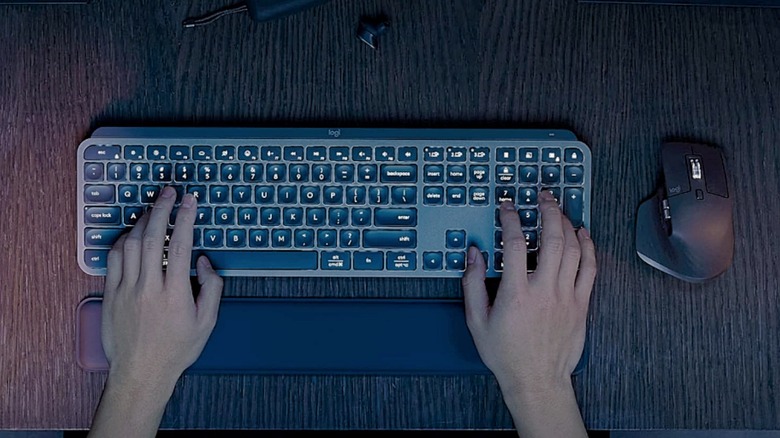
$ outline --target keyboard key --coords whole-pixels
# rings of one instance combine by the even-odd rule
[[[515,205],[515,188],[511,186],[501,186],[495,188],[497,204],[507,201]]]
[[[465,270],[466,265],[465,263],[466,257],[465,259],[466,253],[464,252],[447,252],[446,257],[446,269],[448,270],[461,271]]]
[[[515,167],[510,165],[500,165],[496,167],[496,178],[497,182],[502,183],[515,183]]]
[[[281,212],[279,208],[275,207],[265,207],[260,209],[260,221],[261,225],[266,226],[275,226],[280,224],[281,220]]]
[[[275,183],[280,182],[286,182],[286,165],[282,164],[268,164],[266,170],[266,181]]]
[[[217,173],[217,164],[200,164],[198,167],[198,182],[210,182],[215,180]]]
[[[212,160],[213,158],[212,146],[199,145],[198,146],[194,146],[192,152],[194,160],[201,161],[205,161]]]
[[[309,248],[314,246],[314,231],[310,229],[296,229],[294,232],[294,246],[297,248]]]
[[[290,182],[309,182],[309,164],[291,164],[290,167]]]
[[[469,190],[469,204],[479,206],[488,205],[489,201],[489,189],[486,187],[471,187]]]
[[[489,182],[489,167],[484,165],[473,165],[469,167],[469,183],[486,184]]]
[[[394,226],[413,227],[417,225],[417,210],[412,208],[405,209],[389,208],[376,208],[374,211],[374,226]]]
[[[536,231],[524,231],[524,234],[528,250],[535,250],[538,248],[538,244],[537,235]]]
[[[145,155],[144,152],[144,147],[139,145],[128,145],[124,147],[124,159],[133,161],[136,160],[143,160]]]
[[[209,207],[198,207],[196,213],[195,225],[210,225],[212,222],[212,209]]]
[[[561,163],[561,152],[560,148],[544,148],[542,151],[542,161],[548,163]]]
[[[493,269],[496,271],[503,271],[504,267],[503,258],[503,253],[501,252],[495,252],[494,255],[494,260]]]
[[[523,227],[536,227],[538,218],[537,211],[533,209],[521,209],[518,213],[520,217],[520,222]]]
[[[259,157],[259,150],[257,146],[240,146],[238,149],[238,159],[242,161],[257,161]]]
[[[350,164],[339,164],[335,166],[335,181],[343,183],[350,183],[354,181],[354,177],[355,171],[354,165]]]
[[[312,182],[331,182],[331,174],[332,168],[330,164],[319,164],[315,165],[312,165]]]
[[[289,229],[276,229],[272,231],[271,243],[272,247],[279,248],[288,248],[292,246],[292,231]]]
[[[417,204],[417,188],[413,186],[396,186],[392,188],[392,204],[402,205]]]
[[[205,229],[203,232],[203,245],[208,248],[217,248],[222,247],[223,243],[223,229]]]
[[[123,203],[129,203],[133,204],[138,202],[138,187],[134,185],[120,185],[118,188],[118,202]]]
[[[121,181],[125,179],[126,171],[126,164],[122,163],[112,163],[107,166],[106,170],[106,174],[107,180],[112,181]]]
[[[243,204],[251,202],[252,192],[250,186],[238,185],[234,185],[231,189],[231,202],[235,204]]]
[[[320,199],[320,186],[302,186],[300,196],[301,203],[308,204],[318,204]]]
[[[284,204],[293,204],[298,202],[297,197],[297,186],[278,186],[278,202]]]
[[[103,177],[103,163],[88,163],[84,165],[84,179],[87,181],[102,181]]]
[[[255,202],[259,204],[273,204],[275,201],[275,191],[273,187],[269,186],[259,186],[255,188]]]
[[[582,163],[583,159],[582,153],[578,149],[572,148],[565,149],[564,158],[567,163]]]
[[[336,230],[328,229],[322,229],[317,231],[317,246],[324,248],[331,247],[335,247],[337,242],[337,234]]]
[[[323,188],[323,203],[330,205],[338,205],[343,203],[343,186],[327,186]]]
[[[242,229],[228,229],[226,232],[226,241],[227,247],[234,248],[238,248],[246,246],[246,230]]]
[[[353,254],[353,265],[355,270],[382,270],[384,267],[384,253],[377,251],[358,251]]]
[[[343,146],[334,146],[329,148],[329,157],[330,161],[338,162],[339,161],[350,161],[350,156],[349,147]]]
[[[428,270],[437,271],[443,268],[443,252],[423,252],[423,269]]]
[[[367,208],[357,208],[352,210],[352,226],[365,226],[370,225],[371,221],[371,210]]]
[[[557,184],[560,180],[560,166],[542,166],[542,184]]]
[[[417,149],[413,147],[400,147],[398,151],[398,161],[411,161],[416,162],[418,159]]]
[[[446,149],[446,161],[451,162],[465,162],[467,158],[467,152],[465,147],[450,147]]]
[[[441,165],[424,165],[424,182],[429,183],[440,183],[444,182],[444,167]]]
[[[194,164],[186,163],[176,163],[174,170],[174,180],[178,182],[189,182],[195,180],[195,168]]]
[[[231,182],[240,181],[241,167],[237,164],[221,164],[221,182]]]
[[[350,260],[350,253],[341,251],[336,252],[334,251],[323,251],[321,254],[321,269],[326,270],[349,270],[351,265]]]
[[[466,205],[466,191],[465,187],[447,187],[447,205]]]
[[[538,179],[538,170],[537,166],[521,166],[519,170],[519,179],[521,183],[529,183],[533,184],[537,183]]]
[[[303,221],[303,209],[296,207],[289,208],[284,208],[283,213],[283,224],[286,226],[297,226],[302,225]]]
[[[358,172],[357,177],[359,182],[368,183],[372,183],[377,182],[377,166],[373,164],[362,164],[358,166]]]
[[[235,160],[235,146],[216,146],[216,154],[215,159],[222,161],[231,161]]]
[[[447,165],[447,182],[461,184],[466,182],[466,166],[462,165]]]
[[[84,151],[84,160],[109,160],[113,159],[116,160],[120,159],[120,146],[116,145],[92,145],[87,147]]]
[[[189,146],[179,145],[175,145],[170,147],[170,159],[178,161],[188,160],[190,157],[190,150]]]
[[[130,226],[135,225],[136,223],[143,213],[143,207],[125,207],[124,212],[123,221],[125,225]]]
[[[374,186],[369,188],[369,203],[373,205],[381,205],[389,203],[389,189],[386,187],[378,187]]]
[[[155,163],[153,166],[152,176],[152,180],[156,182],[172,182],[172,165],[169,163]]]
[[[187,186],[187,193],[192,194],[195,199],[200,203],[206,202],[207,197],[207,193],[206,186],[202,185],[195,185],[193,186]]]
[[[253,207],[243,207],[238,209],[238,224],[241,225],[250,225],[250,226],[258,224],[258,215],[257,208]]]
[[[304,148],[301,146],[288,146],[284,148],[284,160],[289,161],[304,161]]]
[[[448,230],[446,233],[446,248],[451,249],[458,249],[465,248],[466,242],[466,232],[463,230]]]
[[[280,161],[282,158],[282,148],[279,146],[263,146],[261,149],[261,160],[266,161]]]
[[[348,225],[349,214],[347,208],[329,208],[328,213],[329,218],[328,222],[330,226],[343,226]]]
[[[531,272],[536,270],[537,268],[537,262],[538,252],[534,251],[530,251],[527,255],[527,271]]]
[[[496,162],[503,163],[511,163],[516,161],[516,156],[517,152],[515,148],[508,147],[496,148]]]
[[[84,234],[84,242],[86,246],[93,247],[108,247],[112,246],[122,233],[124,230],[120,228],[86,228]]]
[[[360,246],[360,231],[352,229],[346,230],[340,230],[339,237],[340,247],[347,248],[352,248]]]
[[[537,193],[535,187],[526,187],[520,189],[518,196],[519,204],[527,206],[534,205],[537,203]]]
[[[425,187],[424,189],[423,200],[425,205],[442,205],[444,198],[444,191],[443,187]]]
[[[154,145],[152,146],[147,146],[146,152],[148,160],[164,160],[168,159],[167,156],[167,147],[162,145]]]
[[[519,161],[522,162],[538,162],[538,149],[534,148],[520,148]]]
[[[306,226],[319,226],[325,223],[326,216],[326,212],[324,208],[307,208],[306,213]]]
[[[100,269],[101,268],[106,268],[107,264],[107,260],[108,250],[88,249],[84,249],[84,262],[87,267]]]
[[[349,186],[346,190],[346,203],[350,205],[360,205],[365,203],[366,199],[366,188],[362,186]]]
[[[386,262],[387,270],[392,271],[412,271],[416,270],[416,253],[412,252],[393,252],[391,251],[386,253]]]
[[[249,246],[255,248],[259,248],[268,247],[269,241],[269,237],[268,230],[262,229],[249,229]]]
[[[381,165],[380,181],[384,183],[417,183],[417,167],[413,165]]]
[[[554,198],[559,205],[561,204],[560,192],[560,188],[558,187],[545,187],[541,189],[547,191],[551,194],[552,194]]]
[[[215,270],[313,270],[317,268],[317,251],[276,251],[222,250],[220,251],[203,251],[199,253],[208,257]],[[193,257],[193,268],[194,262],[198,257]]]
[[[84,193],[84,201],[87,203],[113,203],[115,198],[115,186],[111,185],[86,185]]]
[[[474,162],[486,163],[490,161],[490,149],[486,147],[473,147],[469,149],[469,161]]]
[[[579,188],[566,188],[564,191],[564,214],[571,220],[573,227],[581,227],[583,224],[583,190]]]
[[[306,159],[309,161],[324,161],[327,159],[326,150],[325,146],[310,146],[306,148]]]
[[[579,184],[583,182],[584,172],[582,166],[565,166],[564,171],[564,179],[565,183],[570,184]]]
[[[441,147],[425,147],[423,150],[424,161],[438,162],[443,161],[444,157],[444,149]]]
[[[161,190],[161,186],[143,185],[141,188],[141,202],[146,204],[150,204],[155,202]]]
[[[357,146],[352,148],[352,157],[353,161],[372,161],[372,148],[368,147],[361,146]]]
[[[375,159],[380,162],[387,161],[395,161],[395,148],[391,147],[377,147],[375,151]]]
[[[503,249],[503,245],[502,230],[496,230],[494,234],[494,248],[497,249]]]
[[[412,248],[416,247],[417,241],[417,234],[416,230],[376,230],[372,229],[363,231],[363,237],[364,247],[369,248]]]
[[[215,209],[215,225],[233,225],[235,222],[235,211],[233,207],[219,207]]]
[[[244,164],[243,169],[243,182],[261,182],[263,173],[263,169],[262,165],[256,164]]]
[[[225,203],[229,202],[229,190],[228,186],[220,185],[218,186],[211,186],[209,190],[209,203]]]

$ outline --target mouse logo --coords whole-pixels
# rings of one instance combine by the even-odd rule
[[[681,192],[681,188],[679,185],[674,187],[669,188],[669,193],[672,194],[678,194]]]
[[[341,133],[340,129],[329,129],[328,131],[328,135],[335,138],[339,138],[341,134]]]

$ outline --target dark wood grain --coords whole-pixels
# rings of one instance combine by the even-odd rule
[[[593,230],[601,266],[591,306],[589,367],[575,384],[588,428],[780,428],[780,232],[780,10],[578,4],[572,0],[484,1],[339,1],[274,23],[258,24],[233,16],[202,29],[184,30],[178,24],[183,18],[225,4],[221,2],[128,0],[67,7],[0,7],[0,214],[0,428],[87,428],[101,392],[104,376],[83,373],[74,361],[74,311],[81,298],[101,290],[103,280],[81,274],[75,259],[75,148],[95,127],[115,124],[292,126],[505,127],[539,126],[571,128],[591,146],[594,156]],[[508,428],[512,425],[492,377],[321,377],[184,376],[162,421],[169,428],[454,428]],[[736,252],[733,267],[722,277],[701,285],[684,284],[649,268],[635,256],[632,238],[635,208],[657,185],[659,143],[665,138],[687,138],[711,142],[724,148],[735,199]],[[394,279],[227,279],[226,296],[400,297],[459,297],[458,281]],[[359,44],[352,35],[359,15],[386,12],[394,21],[376,53]]]

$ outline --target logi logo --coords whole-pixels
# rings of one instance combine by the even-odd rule
[[[340,137],[341,133],[340,129],[329,129],[328,131],[328,135],[332,137],[336,138]]]

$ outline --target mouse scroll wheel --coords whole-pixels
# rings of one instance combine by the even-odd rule
[[[690,167],[691,178],[695,180],[700,180],[702,177],[701,160],[697,157],[693,157],[689,159]]]

